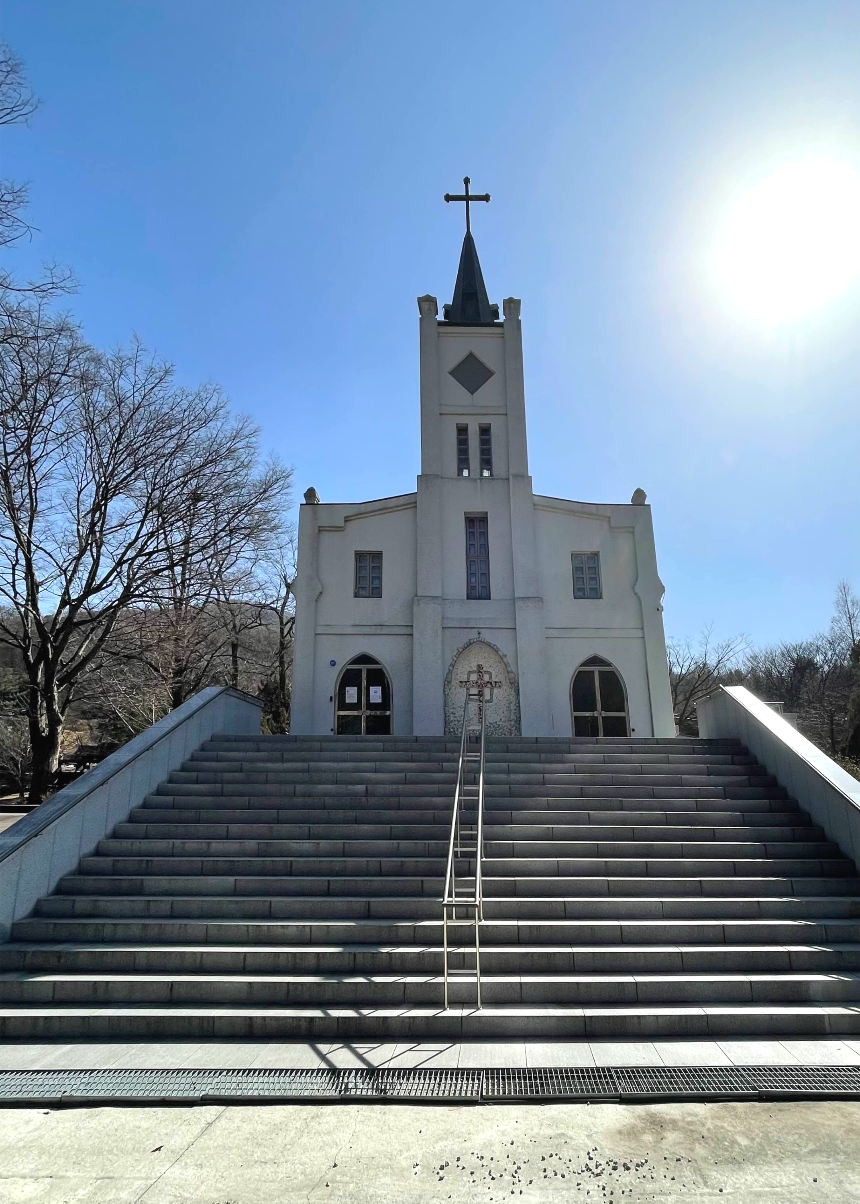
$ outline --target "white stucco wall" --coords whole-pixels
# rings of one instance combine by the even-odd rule
[[[392,731],[396,734],[412,734],[412,613],[416,576],[416,494],[407,494],[363,503],[303,505],[300,509],[296,631],[291,728],[296,733],[330,734],[334,725],[334,685],[344,663],[363,652],[373,656],[383,664],[391,679],[394,702]],[[354,558],[357,551],[383,552],[383,589],[381,598],[354,598]]]
[[[412,494],[351,507],[324,505],[318,506],[318,575],[324,587],[317,603],[316,620],[318,634],[373,631],[384,625],[411,626],[416,566],[416,497]],[[361,551],[383,552],[383,592],[381,598],[354,598],[354,554]]]
[[[649,582],[649,605],[659,617],[662,593],[652,548],[650,508],[642,506],[584,503],[539,496],[535,498],[536,527],[544,604],[551,729],[553,734],[568,735],[573,731],[569,699],[571,679],[577,667],[591,655],[600,655],[613,664],[621,675],[627,691],[631,733],[639,736],[672,735],[664,713],[656,731],[652,714],[662,700],[664,712],[667,704],[668,677],[654,683],[658,705],[653,705],[649,683],[642,601],[635,590],[641,578]],[[572,558],[573,552],[598,552],[600,559],[602,594],[601,599],[577,599],[573,597]],[[637,528],[646,528],[646,538],[637,538]]]
[[[582,506],[569,502],[557,503],[549,499],[537,498],[536,503],[536,526],[547,628],[634,629],[641,632],[641,611],[634,589],[638,575],[632,518],[622,515],[624,511],[636,513],[639,507]],[[572,557],[573,552],[598,552],[600,559],[603,598],[594,600],[573,598]]]

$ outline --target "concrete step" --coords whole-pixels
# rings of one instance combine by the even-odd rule
[[[237,1006],[355,1006],[437,1005],[444,991],[441,975],[334,975],[237,975],[82,974],[32,973],[24,971],[0,973],[0,1007],[54,1004],[126,1004],[150,1006],[228,1005]],[[810,972],[793,974],[611,975],[516,974],[483,976],[481,986],[484,1005],[641,1005],[658,1004],[850,1003],[860,1000],[860,973],[827,974]],[[467,1004],[475,1000],[475,981],[454,976],[449,983],[451,1004]]]
[[[629,898],[670,896],[712,898],[737,897],[780,897],[788,894],[800,897],[823,894],[854,896],[860,894],[860,880],[855,876],[851,865],[851,875],[844,877],[833,876],[823,879],[817,874],[806,876],[793,876],[751,874],[746,876],[716,874],[712,877],[620,875],[616,877],[598,876],[519,876],[496,877],[485,873],[483,880],[484,898],[540,897],[545,898],[568,897]]]
[[[18,940],[0,946],[0,971],[83,973],[230,974],[441,974],[442,945],[339,944],[334,946],[228,941],[229,925],[212,925],[208,939],[195,943],[182,939],[183,923],[163,923],[161,943],[145,943],[128,934],[133,925],[119,923],[109,926],[115,937],[111,942],[100,938],[98,931],[64,941]],[[763,945],[680,944],[656,945],[483,945],[481,952],[482,974],[691,974],[820,972],[824,973],[860,972],[860,944],[823,944]],[[464,949],[454,948],[451,958],[452,971],[474,973],[474,949],[469,943]]]
[[[46,917],[189,918],[231,919],[276,918],[295,920],[302,918],[361,918],[382,917],[400,920],[415,919],[439,920],[441,909],[438,894],[426,895],[407,894],[383,896],[285,895],[270,896],[204,895],[103,894],[93,893],[54,895],[39,901],[33,915]],[[827,914],[850,916],[846,901],[839,898]],[[845,905],[840,911],[837,904]]]
[[[92,894],[54,895],[39,901],[34,914],[46,917],[249,918],[368,918],[375,916],[405,920],[411,918],[438,920],[441,913],[439,901],[433,896],[332,896],[142,895]],[[488,919],[618,919],[689,919],[860,919],[860,896],[742,897],[707,898],[697,895],[684,897],[526,897],[484,898],[484,916]]]
[[[376,775],[370,783],[252,782],[237,775],[235,782],[223,779],[211,782],[170,780],[159,785],[153,794],[189,798],[220,798],[222,807],[225,800],[274,798],[287,800],[298,796],[306,799],[336,796],[349,799],[444,798],[449,806],[453,796],[453,783],[395,783],[380,781]],[[487,801],[503,799],[601,799],[645,801],[649,799],[666,800],[736,800],[749,799],[788,800],[787,790],[775,785],[749,785],[725,784],[661,786],[641,783],[635,786],[587,784],[486,784],[485,795]]]
[[[451,822],[394,824],[351,823],[244,823],[240,817],[234,821],[221,824],[205,822],[146,822],[139,820],[116,825],[111,838],[121,840],[174,841],[194,840],[243,841],[303,841],[326,842],[384,841],[388,842],[417,841],[423,843],[441,841],[447,846]],[[801,826],[780,825],[648,823],[629,818],[626,823],[555,823],[501,824],[484,817],[485,839],[490,842],[515,841],[571,842],[584,840],[653,842],[658,841],[744,841],[765,842],[808,841],[827,842],[823,830],[808,823]]]
[[[372,897],[391,895],[431,897],[439,909],[444,882],[445,865],[441,863],[437,873],[425,877],[389,875],[286,875],[241,877],[200,874],[196,875],[155,875],[142,877],[79,874],[65,876],[58,885],[59,894],[139,895],[144,892],[150,897],[173,895],[204,897],[211,895],[317,897],[363,896]]]
[[[663,766],[660,772],[646,773],[629,766],[627,773],[606,766],[602,771],[593,766],[590,772],[561,772],[539,771],[530,773],[486,769],[485,787],[502,786],[511,791],[521,787],[559,786],[580,789],[585,786],[608,787],[633,787],[645,794],[661,787],[680,787],[701,788],[771,786],[775,784],[773,776],[763,772],[752,774],[747,768],[726,766],[713,773],[681,770],[674,772]],[[452,793],[456,779],[456,766],[447,772],[428,771],[383,771],[374,767],[359,771],[354,769],[337,772],[314,769],[304,772],[293,769],[250,769],[237,767],[233,772],[213,767],[192,766],[171,772],[167,784],[254,785],[322,785],[330,788],[342,785],[437,785]]]
[[[839,855],[838,847],[831,842],[802,839],[765,841],[712,839],[654,840],[637,839],[630,832],[627,839],[601,839],[596,835],[591,839],[485,839],[485,860],[521,858],[529,861],[541,858],[619,857],[656,858],[832,858]],[[441,837],[433,840],[399,839],[196,839],[106,838],[99,842],[96,854],[107,857],[270,857],[446,858],[449,842]]]
[[[421,878],[445,876],[445,860],[437,857],[383,857],[243,856],[97,856],[82,857],[79,870],[84,874],[117,877],[183,876],[244,877],[312,876],[357,878],[376,875]],[[854,865],[843,858],[700,857],[695,860],[680,853],[669,857],[493,858],[485,858],[482,866],[486,877],[673,877],[704,878],[716,876],[854,877]]]
[[[860,1033],[860,1010],[850,1005],[753,1004],[602,1007],[560,1006],[488,1006],[477,1011],[471,1003],[441,1010],[436,1006],[354,1008],[318,1007],[207,1007],[75,1006],[7,1007],[0,1010],[0,1040],[74,1039],[83,1035],[90,1040],[236,1039],[313,1041],[330,1040],[487,1040],[512,1037],[574,1039],[758,1036],[848,1036]]]
[[[442,941],[442,917],[422,919],[344,918],[312,917],[293,921],[281,918],[173,917],[34,917],[14,923],[12,939],[30,941],[134,940],[156,944],[164,941],[203,943],[207,940],[314,946],[369,944],[390,945],[405,956]],[[860,943],[860,918],[807,918],[697,919],[674,918],[644,919],[616,918],[485,919],[481,927],[481,946],[508,945],[529,949],[535,946],[578,945],[664,945],[670,943],[708,945],[811,944]]]
[[[453,798],[433,795],[403,796],[392,795],[374,801],[340,794],[305,796],[189,795],[161,793],[146,795],[141,807],[133,810],[135,816],[154,810],[165,812],[178,810],[204,819],[214,812],[217,820],[224,814],[228,820],[251,811],[267,823],[274,820],[273,812],[277,813],[279,822],[295,822],[294,816],[330,816],[332,822],[360,822],[362,818],[372,822],[404,822],[420,815],[428,815],[450,824]],[[731,800],[731,807],[723,799],[602,799],[583,796],[572,800],[537,795],[529,797],[485,798],[485,815],[500,822],[530,822],[534,817],[551,822],[556,815],[600,816],[622,816],[629,813],[649,816],[692,815],[734,815],[744,821],[746,817],[766,816],[768,824],[774,814],[797,816],[799,823],[808,818],[792,799]]]
[[[107,838],[100,841],[97,847],[97,855],[109,857],[194,857],[198,856],[229,857],[308,857],[407,858],[426,857],[443,859],[447,856],[448,840],[440,838],[431,840],[353,839],[328,840],[322,839],[299,840],[187,839]],[[801,845],[798,841],[798,848],[808,848],[812,856],[816,845]]]
[[[438,875],[424,878],[388,876],[264,876],[244,877],[201,875],[139,877],[77,874],[65,876],[58,885],[57,899],[66,895],[141,896],[152,898],[173,896],[205,898],[215,896],[307,899],[310,904],[321,898],[337,899],[348,896],[372,899],[386,896],[432,898],[438,914],[444,875],[441,867]],[[733,897],[780,897],[787,895],[802,898],[826,893],[848,897],[860,895],[860,880],[855,877],[830,877],[824,881],[817,875],[806,877],[716,876],[712,878],[623,876],[527,877],[511,875],[503,878],[484,876],[484,899],[592,897],[598,899],[617,899],[668,897],[718,898]]]
[[[530,877],[564,877],[591,876],[614,877],[670,877],[675,876],[692,878],[761,876],[808,877],[854,877],[854,864],[843,858],[824,859],[780,858],[719,858],[661,857],[651,856],[640,858],[531,858],[485,858],[483,864],[483,871],[487,878],[511,876]]]
[[[746,751],[740,740],[733,738],[709,739],[685,736],[604,738],[560,737],[486,737],[486,752],[549,750],[558,749],[570,751],[622,752],[639,749],[647,751],[663,750],[675,752],[690,750],[706,752]],[[459,738],[439,736],[375,736],[345,735],[295,736],[289,735],[241,736],[222,734],[213,737],[202,745],[204,749],[214,747],[222,748],[285,749],[294,748],[378,751],[409,749],[418,751],[442,748],[458,753],[460,745]]]
[[[226,876],[310,876],[349,877],[379,875],[407,876],[411,877],[444,876],[446,859],[437,857],[393,857],[389,858],[347,857],[190,857],[172,856],[150,857],[112,857],[101,855],[81,858],[80,869],[82,873],[116,876],[165,876],[199,875]]]
[[[161,784],[14,929],[15,940],[0,948],[0,1037],[276,1037],[292,1039],[574,1035],[594,1036],[796,1034],[860,1031],[860,880],[853,865],[738,741],[622,739],[493,739],[487,742],[482,963],[485,1008],[475,1012],[471,926],[450,928],[453,1008],[441,1010],[442,927],[440,906],[459,742],[442,738],[218,737],[193,754]],[[475,860],[463,856],[458,873],[474,875]]]
[[[182,836],[183,832],[159,831],[159,826],[192,829],[202,836],[215,829],[222,836],[239,836],[253,829],[252,837],[265,836],[267,829],[276,837],[327,836],[335,830],[353,832],[374,830],[369,834],[399,836],[415,829],[450,832],[450,811],[436,810],[397,811],[361,810],[337,811],[314,810],[234,809],[189,810],[184,808],[137,807],[130,813],[128,821],[113,828],[116,837],[153,836]],[[595,827],[651,829],[658,832],[670,827],[716,830],[720,828],[757,831],[792,830],[809,836],[820,831],[802,811],[758,811],[749,815],[738,811],[599,811],[564,810],[530,811],[506,811],[484,808],[484,830],[500,832],[506,828],[531,828],[544,835],[566,826],[588,831]],[[465,819],[476,820],[476,811],[464,811]],[[788,839],[787,833],[776,838]]]
[[[427,760],[457,764],[460,746],[448,748],[436,747],[424,749],[403,746],[389,750],[333,745],[317,750],[291,748],[232,746],[208,742],[191,754],[187,760],[230,763],[269,762],[284,764],[296,763],[359,764],[396,762],[410,765]],[[704,749],[653,747],[609,751],[603,746],[593,744],[573,751],[553,746],[531,745],[527,750],[506,751],[491,747],[486,750],[485,760],[487,764],[511,765],[556,763],[561,764],[660,764],[673,763],[738,764],[757,765],[756,758],[747,751],[741,751],[736,747],[727,751]]]
[[[201,775],[214,775],[214,779],[241,776],[247,780],[300,780],[308,776],[332,781],[351,780],[351,775],[360,775],[360,780],[366,780],[368,775],[404,777],[406,781],[416,774],[453,780],[457,774],[458,759],[417,760],[313,761],[264,759],[266,755],[233,757],[226,753],[211,759],[197,752],[184,762],[175,773],[192,776],[190,780],[201,780]],[[485,761],[485,773],[490,780],[540,779],[546,776],[589,777],[612,780],[616,776],[641,778],[647,780],[669,776],[744,778],[767,776],[767,770],[751,758],[737,764],[728,758],[717,762],[692,758],[663,758],[652,761],[632,759],[619,762],[607,762],[603,759],[542,760],[511,762],[490,758]]]

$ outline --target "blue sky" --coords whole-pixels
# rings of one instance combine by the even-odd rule
[[[177,364],[181,380],[215,379],[261,425],[265,445],[295,466],[297,495],[313,483],[324,500],[360,499],[413,490],[418,466],[417,295],[451,299],[462,232],[462,208],[441,201],[466,175],[494,200],[475,213],[474,230],[491,301],[522,297],[531,467],[536,492],[579,499],[625,501],[641,485],[652,502],[669,634],[694,635],[710,621],[721,636],[745,631],[756,642],[803,636],[826,624],[840,576],[860,588],[858,386],[860,375],[860,285],[808,317],[774,325],[756,321],[715,296],[708,270],[721,218],[737,192],[769,170],[815,153],[860,167],[860,4],[819,1],[560,3],[435,4],[193,0],[5,0],[2,35],[24,59],[43,105],[30,128],[3,137],[3,172],[30,181],[36,240],[14,254],[16,270],[52,257],[75,268],[82,287],[72,304],[92,342],[108,346],[135,333]]]

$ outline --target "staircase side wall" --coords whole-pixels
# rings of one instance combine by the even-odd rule
[[[721,687],[716,693],[697,704],[699,735],[708,738],[737,737],[793,796],[844,854],[860,867],[860,782],[849,774],[770,707],[742,686]]]
[[[204,689],[16,823],[0,835],[0,940],[7,940],[13,921],[28,915],[39,898],[50,893],[62,877],[76,869],[81,857],[90,854],[115,825],[126,820],[131,810],[205,741],[217,733],[252,735],[260,733],[260,701],[228,687],[211,687]]]

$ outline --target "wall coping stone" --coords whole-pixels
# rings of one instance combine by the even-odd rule
[[[860,810],[860,782],[840,766],[831,758],[789,723],[768,704],[759,699],[744,686],[722,686],[702,701],[706,702],[723,692],[728,695],[806,763],[834,789],[842,795],[853,807]]]

